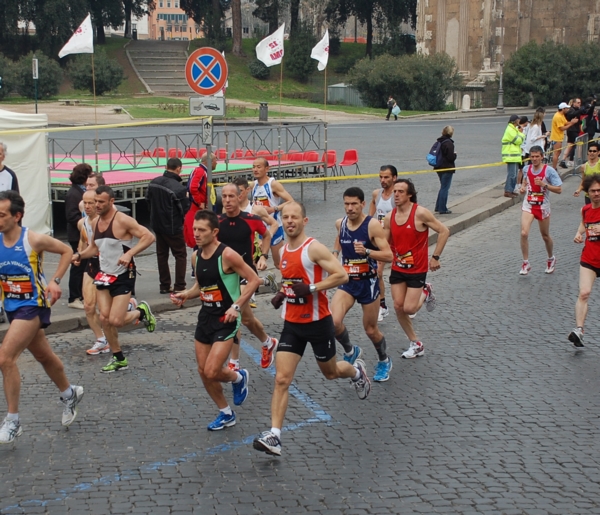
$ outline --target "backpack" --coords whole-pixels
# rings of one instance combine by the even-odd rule
[[[426,157],[427,161],[429,165],[434,167],[439,165],[442,161],[441,142],[436,141],[432,146],[429,152]]]

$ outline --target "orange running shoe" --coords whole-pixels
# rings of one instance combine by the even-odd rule
[[[272,344],[267,346],[262,346],[261,367],[265,369],[271,366],[274,360],[275,355],[275,351],[278,344],[278,340],[274,338],[270,338]]]

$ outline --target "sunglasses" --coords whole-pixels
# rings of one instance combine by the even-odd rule
[[[588,153],[598,153],[598,150],[588,150]]]

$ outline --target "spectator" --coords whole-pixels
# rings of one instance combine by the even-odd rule
[[[524,141],[521,145],[521,161],[518,166],[517,183],[515,190],[520,189],[520,186],[523,174],[523,169],[525,161],[525,152],[524,148],[529,128],[529,121],[527,116],[521,116],[519,120],[519,126],[524,136]]]
[[[442,215],[452,213],[447,207],[448,194],[453,177],[455,165],[456,156],[454,144],[452,138],[454,131],[453,126],[446,126],[442,131],[442,136],[436,140],[440,142],[441,162],[433,168],[436,170],[445,170],[437,172],[440,183],[440,189],[438,193],[435,209],[436,212]]]
[[[207,201],[207,166],[208,158],[206,153],[201,160],[201,164],[192,172],[188,180],[187,187],[188,195],[190,203],[190,208],[185,216],[184,225],[184,238],[187,246],[193,248],[196,246],[192,228],[195,214],[199,210],[205,209]],[[217,165],[217,160],[216,155],[211,153],[211,169],[214,170]]]
[[[559,104],[557,112],[554,115],[552,121],[552,127],[550,137],[550,141],[554,143],[552,162],[552,167],[556,169],[563,144],[564,134],[566,130],[577,122],[577,119],[574,119],[569,122],[566,117],[566,113],[570,110],[570,106],[567,103],[563,102]]]
[[[563,168],[572,167],[574,164],[573,160],[575,151],[575,143],[577,138],[582,132],[582,127],[581,120],[586,117],[590,106],[582,107],[580,98],[575,98],[572,102],[569,110],[567,111],[566,116],[567,121],[574,122],[566,131],[567,135],[568,148],[564,154],[564,158],[560,165]]]
[[[183,186],[181,177],[182,163],[179,158],[170,158],[167,162],[167,168],[162,176],[154,178],[149,184],[146,195],[150,211],[150,221],[156,237],[156,249],[158,266],[160,289],[161,294],[184,291],[186,287],[185,277],[186,273],[187,249],[183,234],[184,217],[189,208],[189,201],[187,195],[187,188]],[[171,276],[169,266],[169,250],[173,255],[175,262],[175,276],[174,287],[171,289]]]
[[[87,179],[92,173],[92,167],[88,164],[83,163],[75,166],[69,178],[72,184],[71,188],[68,190],[65,201],[65,209],[67,225],[67,239],[73,251],[77,253],[80,236],[80,232],[77,225],[78,222],[83,216],[79,206],[83,198],[83,194],[86,190],[85,185]],[[87,264],[87,260],[82,260],[79,265],[72,264],[70,268],[69,281],[69,288],[68,307],[76,309],[84,309],[82,290],[83,276]]]
[[[391,114],[392,116],[392,111],[395,106],[396,106],[396,102],[391,95],[390,95],[387,102],[388,112],[386,118],[389,121]],[[394,115],[395,119],[396,121],[397,119],[397,115]]]
[[[584,127],[583,131],[588,134],[588,142],[594,139],[596,132],[598,132],[598,121],[596,115],[596,104],[597,102],[595,97],[590,97],[585,100],[584,105],[584,109],[586,109],[586,112],[583,118],[584,122]]]
[[[521,161],[521,145],[524,140],[524,136],[518,123],[520,119],[518,115],[514,114],[510,116],[509,121],[502,138],[502,161],[507,164],[507,176],[504,195],[505,197],[514,198],[518,196],[515,192],[518,166]]]
[[[523,145],[524,157],[524,161],[527,163],[529,159],[529,153],[532,146],[540,146],[544,149],[547,135],[544,131],[544,124],[543,120],[545,112],[544,108],[538,108],[535,113],[532,121],[528,129],[525,141]],[[519,180],[518,183],[521,184],[523,180]]]
[[[3,163],[6,156],[7,147],[4,143],[0,142],[0,191],[11,190],[19,192],[19,186],[17,177],[14,171],[7,167]]]

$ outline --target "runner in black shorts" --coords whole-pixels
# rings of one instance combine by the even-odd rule
[[[332,316],[330,315],[322,319],[307,324],[287,322],[282,331],[278,348],[278,352],[289,352],[303,356],[308,343],[311,344],[315,358],[320,362],[326,362],[335,357],[336,353],[335,343],[331,338],[334,329]]]
[[[426,283],[427,272],[421,273],[410,274],[392,270],[389,279],[390,284],[397,284],[406,283],[407,288],[425,288]]]
[[[207,392],[220,410],[215,420],[208,425],[208,430],[216,431],[236,424],[236,416],[225,399],[221,383],[226,382],[232,383],[234,405],[240,405],[247,399],[249,378],[248,371],[244,369],[236,371],[229,369],[225,364],[231,351],[234,339],[241,321],[240,312],[260,283],[260,279],[238,253],[218,241],[219,223],[217,215],[208,209],[196,212],[193,224],[193,231],[196,242],[200,250],[192,254],[192,266],[196,271],[194,285],[190,289],[171,295],[173,303],[180,305],[190,298],[200,297],[202,304],[195,333],[195,351],[200,375]],[[244,292],[240,292],[240,278],[246,279],[248,286]]]

